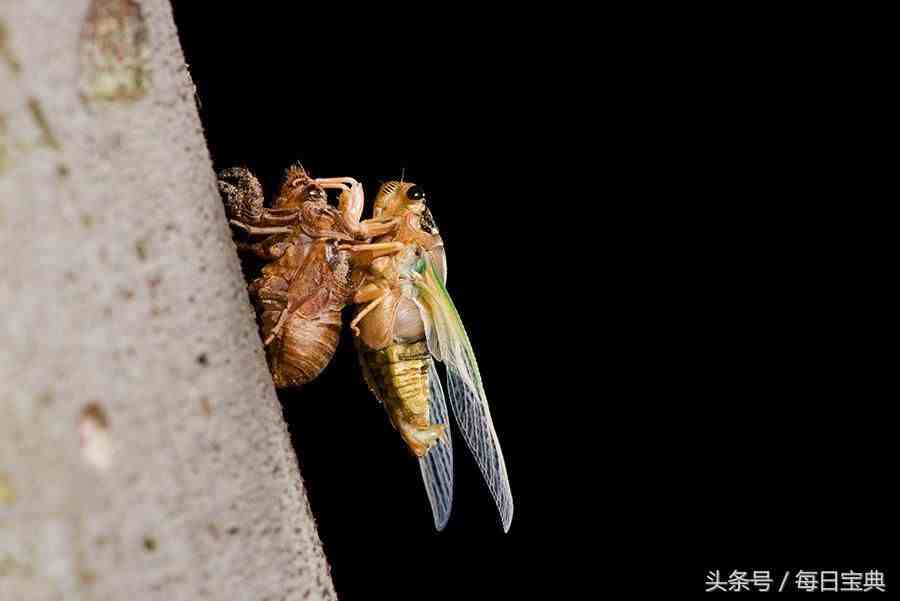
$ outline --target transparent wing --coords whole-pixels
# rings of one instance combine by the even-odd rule
[[[504,532],[508,532],[513,516],[513,502],[504,459],[487,404],[482,396],[468,386],[462,376],[453,368],[448,366],[448,390],[453,411],[464,437],[480,468],[497,506]]]
[[[453,457],[448,412],[439,376],[436,370],[434,361],[430,361],[429,374],[429,421],[433,424],[441,424],[445,426],[444,438],[423,457],[418,460],[425,489],[431,506],[436,530],[441,531],[446,525],[451,511],[453,495]]]
[[[447,369],[449,401],[464,438],[475,458],[497,506],[504,531],[508,531],[513,516],[513,502],[504,459],[493,424],[474,353],[460,318],[429,253],[425,253],[423,264],[415,277],[416,286],[419,293],[418,302],[423,315],[429,349],[436,358],[444,362]]]

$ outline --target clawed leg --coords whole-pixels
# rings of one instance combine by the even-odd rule
[[[353,178],[345,177],[340,178],[321,178],[314,180],[317,184],[326,189],[336,189],[341,191],[338,208],[341,213],[348,222],[353,225],[358,224],[363,212],[364,204],[364,193],[362,185]]]
[[[287,233],[292,233],[292,228],[285,226],[252,226],[235,219],[230,219],[229,223],[251,235],[267,235]]]
[[[279,336],[282,329],[283,328],[289,314],[289,308],[285,307],[282,311],[280,315],[278,320],[269,335],[264,342],[264,346],[268,346],[273,340]]]
[[[334,177],[330,178],[315,178],[315,181],[320,184],[331,184],[336,183],[345,184],[349,186],[359,185],[359,182],[353,178],[349,177]]]
[[[364,208],[365,200],[363,186],[353,178],[342,177],[340,178],[320,178],[313,181],[323,188],[340,190],[340,194],[338,208],[355,239],[368,239],[387,234],[395,230],[399,222],[395,217],[384,217],[360,221]]]
[[[265,208],[263,212],[262,221],[268,225],[283,224],[292,224],[298,222],[299,210],[290,208],[282,208],[274,209]]]

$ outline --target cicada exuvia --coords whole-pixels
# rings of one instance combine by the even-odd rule
[[[270,208],[265,206],[260,182],[245,168],[232,168],[219,173],[219,184],[231,224],[243,231],[247,240],[239,243],[239,248],[267,262],[248,286],[261,322],[262,335],[275,385],[280,388],[303,385],[319,375],[334,355],[342,325],[341,312],[352,296],[353,290],[348,252],[340,245],[357,241],[365,242],[372,236],[390,231],[392,224],[360,222],[363,209],[363,194],[361,185],[351,178],[312,179],[300,165],[287,169],[283,183]],[[331,205],[326,192],[329,188],[340,192],[338,206]]]
[[[444,528],[450,515],[453,495],[453,457],[447,406],[435,360],[445,365],[449,403],[465,441],[474,456],[495,501],[504,531],[508,530],[513,516],[513,503],[503,454],[494,428],[476,358],[458,312],[445,287],[447,272],[443,243],[419,185],[393,180],[382,185],[375,199],[371,223],[392,224],[391,230],[366,244],[340,246],[353,253],[354,274],[361,280],[352,300],[359,306],[351,324],[363,373],[372,392],[382,402],[394,427],[417,458],[438,531]]]

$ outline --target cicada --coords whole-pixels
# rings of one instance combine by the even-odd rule
[[[240,250],[251,253],[267,262],[249,288],[260,319],[263,339],[275,385],[279,387],[299,386],[313,380],[330,361],[336,349],[342,324],[341,311],[350,300],[354,289],[349,261],[350,254],[340,245],[365,240],[391,230],[391,224],[360,222],[364,201],[361,185],[351,178],[312,179],[299,164],[287,169],[283,183],[271,207],[265,207],[262,187],[257,178],[245,168],[227,169],[219,174],[219,185],[231,224],[245,233],[247,240],[238,244]],[[339,190],[338,207],[329,204],[327,189]]]
[[[437,531],[447,524],[453,499],[453,458],[447,404],[435,361],[444,363],[449,401],[461,433],[474,456],[496,504],[504,531],[508,530],[513,516],[513,503],[504,458],[492,420],[476,358],[458,312],[445,287],[447,271],[444,247],[421,187],[408,182],[392,181],[382,184],[374,203],[372,224],[391,224],[391,230],[366,244],[342,245],[338,247],[353,253],[353,265],[362,282],[351,300],[359,306],[351,325],[364,377],[374,395],[382,402],[395,429],[418,460]]]

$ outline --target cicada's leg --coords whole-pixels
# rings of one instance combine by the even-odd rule
[[[362,304],[373,300],[382,295],[383,289],[372,283],[367,283],[358,290],[356,292],[353,297],[352,302],[355,304]]]
[[[350,324],[350,328],[355,336],[359,336],[360,332],[357,325],[366,315],[381,304],[389,294],[389,290],[383,290],[373,284],[367,284],[354,295],[354,303],[359,304],[370,301],[354,318]]]
[[[289,314],[289,310],[287,307],[282,310],[276,323],[272,329],[269,335],[264,342],[264,346],[268,346],[271,342],[279,336]]]
[[[256,298],[258,308],[262,310],[263,332],[266,337],[264,341],[266,347],[279,337],[292,308],[288,291],[289,285],[287,280],[279,276],[263,276],[255,280],[249,287],[250,291]]]
[[[371,252],[373,257],[377,257],[396,253],[402,251],[406,246],[401,242],[382,242],[384,243],[360,244],[347,244],[339,245],[338,249],[353,252]]]
[[[319,178],[314,180],[316,184],[326,189],[341,190],[338,208],[341,214],[351,227],[355,227],[359,224],[362,214],[364,206],[364,194],[363,187],[359,182],[352,178],[346,177],[340,178]]]
[[[380,219],[363,220],[359,225],[360,232],[359,237],[362,239],[368,239],[388,234],[394,232],[399,224],[399,219],[386,220]]]
[[[283,256],[292,243],[286,240],[284,236],[280,235],[274,235],[261,241],[253,243],[245,242],[236,242],[237,249],[241,252],[251,253],[261,259],[271,261],[278,259]]]
[[[292,233],[292,229],[287,226],[256,226],[250,225],[235,219],[230,219],[229,223],[251,235],[266,235]]]

